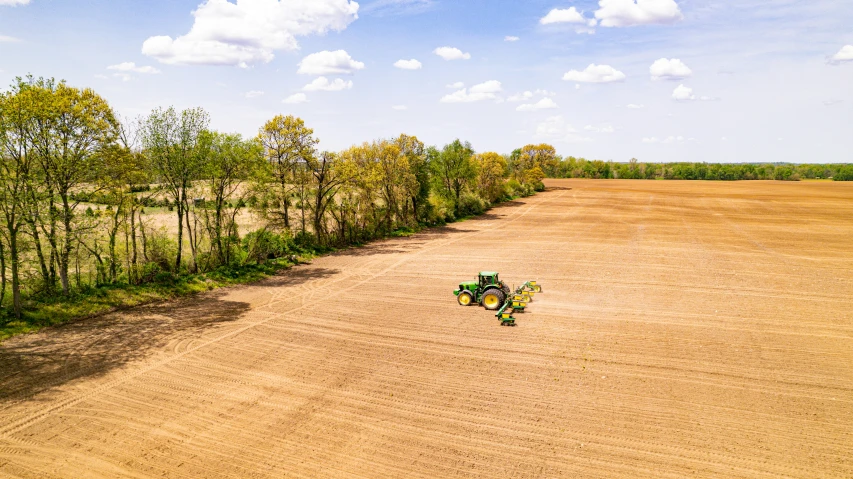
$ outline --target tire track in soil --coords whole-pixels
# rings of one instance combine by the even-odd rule
[[[779,243],[770,228],[755,228],[748,214],[716,219],[712,213],[731,211],[730,199],[744,196],[742,185],[685,182],[563,181],[554,184],[574,188],[569,194],[547,194],[500,212],[500,219],[465,222],[450,236],[425,234],[421,243],[389,240],[360,255],[325,257],[294,275],[325,267],[340,272],[310,284],[234,289],[227,299],[252,298],[252,308],[234,325],[168,343],[165,354],[131,367],[151,369],[27,424],[0,440],[0,476],[67,477],[84,473],[146,477],[668,477],[853,477],[853,416],[850,325],[838,320],[852,308],[851,270],[812,260],[792,277],[789,261],[751,249],[730,229],[737,225],[754,240],[784,251],[802,247],[811,221],[827,227],[810,233],[817,248],[842,231],[852,233],[853,189],[820,189],[813,197],[792,195],[793,185],[750,183],[748,192],[797,199],[805,206],[792,209],[790,243]],[[500,328],[478,308],[461,309],[447,299],[448,283],[484,264],[493,264],[506,278],[535,277],[548,286],[516,328]],[[55,398],[72,398],[100,383],[90,380]],[[851,208],[820,209],[820,200],[844,206],[843,197]],[[833,249],[842,261],[853,261],[853,252]],[[761,215],[785,211],[783,200]],[[830,270],[841,281],[821,283]]]

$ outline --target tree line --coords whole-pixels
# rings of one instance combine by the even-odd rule
[[[632,159],[628,162],[617,162],[597,160],[590,160],[569,156],[564,158],[553,155],[546,163],[545,174],[550,178],[634,179],[701,180],[721,181],[764,180],[799,181],[805,179],[831,179],[837,181],[853,181],[853,164],[820,164],[750,163],[693,163],[687,162],[665,163],[647,163]]]
[[[531,145],[518,154],[477,153],[469,143],[458,139],[442,147],[427,146],[415,136],[378,139],[335,152],[321,150],[313,130],[297,117],[280,115],[268,120],[253,138],[211,130],[209,114],[202,108],[158,108],[141,118],[120,118],[106,100],[91,89],[70,87],[65,82],[31,77],[17,79],[0,97],[0,310],[5,319],[20,317],[25,303],[77,294],[105,285],[168,282],[176,277],[265,262],[304,251],[352,245],[482,213],[493,204],[543,189],[547,145]],[[240,223],[253,225],[250,231],[241,231]]]

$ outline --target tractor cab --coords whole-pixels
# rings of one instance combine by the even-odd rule
[[[498,272],[492,272],[484,271],[479,273],[479,287],[482,291],[488,286],[497,284],[499,283],[498,276]]]

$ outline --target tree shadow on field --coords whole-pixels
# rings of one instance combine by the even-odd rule
[[[179,300],[140,306],[45,329],[35,334],[19,336],[0,344],[0,408],[28,399],[34,395],[63,385],[71,381],[100,377],[128,363],[144,359],[160,352],[171,354],[184,349],[191,341],[200,337],[204,331],[216,326],[236,321],[251,308],[250,303],[223,299],[237,289],[252,286],[238,286],[212,291]],[[340,272],[335,269],[309,268],[296,268],[258,283],[266,287],[282,287],[331,276]]]
[[[257,286],[268,287],[284,287],[300,285],[309,281],[328,278],[341,273],[342,270],[330,268],[317,268],[309,265],[311,263],[304,263],[281,271],[271,277],[262,280],[262,281],[244,286],[237,286],[229,289],[232,291],[236,288]]]

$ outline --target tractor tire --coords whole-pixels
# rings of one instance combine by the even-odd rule
[[[505,302],[506,297],[502,290],[496,288],[492,288],[485,291],[482,296],[481,301],[481,305],[488,310],[497,310],[501,308]]]
[[[459,293],[457,297],[458,304],[462,306],[468,306],[474,303],[474,298],[472,294],[468,291],[464,291]]]
[[[541,293],[542,291],[542,290],[541,286],[537,285],[533,287],[533,290],[538,293]]]

